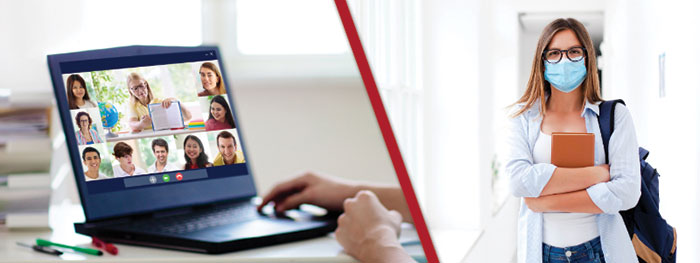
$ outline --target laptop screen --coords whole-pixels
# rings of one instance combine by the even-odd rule
[[[128,47],[48,56],[56,95],[69,150],[87,219],[94,220],[170,208],[252,196],[256,194],[237,117],[230,83],[226,81],[218,50],[212,47],[180,48],[150,47]]]

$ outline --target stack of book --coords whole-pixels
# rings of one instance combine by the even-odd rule
[[[52,152],[52,147],[49,135],[52,103],[52,98],[51,94],[36,94],[21,96],[11,96],[9,90],[0,90],[0,225],[10,228],[41,227],[48,227],[48,212],[51,194],[51,179],[50,172]]]
[[[205,123],[203,120],[199,119],[195,120],[191,120],[188,125],[188,129],[191,130],[205,130]]]

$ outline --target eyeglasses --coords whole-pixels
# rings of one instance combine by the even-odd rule
[[[81,118],[80,123],[89,123],[89,120],[85,119],[82,119]]]
[[[542,55],[542,59],[546,62],[551,64],[555,64],[560,62],[563,57],[563,53],[566,53],[566,58],[572,62],[576,62],[580,61],[585,58],[586,50],[584,47],[573,47],[567,50],[553,49],[545,50]]]
[[[142,84],[138,85],[134,87],[130,87],[129,89],[133,92],[135,92],[139,90],[144,90],[146,89],[146,85],[145,84]]]

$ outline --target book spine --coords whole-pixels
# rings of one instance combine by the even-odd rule
[[[34,173],[32,174],[13,174],[7,175],[7,188],[50,188],[51,182],[51,177],[49,173]]]
[[[17,213],[7,214],[5,218],[5,226],[8,228],[49,228],[49,217],[48,212],[26,213]]]

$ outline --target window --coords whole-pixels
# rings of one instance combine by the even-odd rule
[[[323,0],[302,0],[296,1],[274,0],[233,0],[229,1],[209,0],[202,2],[203,24],[203,43],[219,45],[224,58],[224,62],[229,72],[236,72],[236,78],[243,79],[274,78],[300,78],[355,77],[359,74],[347,41],[344,30],[333,1]]]
[[[288,55],[311,54],[341,54],[349,52],[349,46],[333,1],[323,0],[301,0],[297,1],[279,0],[236,0],[236,25],[237,47],[241,54],[250,55]]]
[[[202,44],[202,23],[201,0],[163,0],[147,1],[123,0],[121,1],[85,1],[83,6],[81,27],[72,29],[79,33],[79,38],[74,41],[67,41],[71,48],[85,49],[102,48],[129,45],[178,45],[193,46]]]
[[[349,0],[349,5],[359,34],[393,129],[414,187],[419,198],[425,196],[423,136],[423,97],[421,73],[421,54],[419,22],[419,14],[416,0],[399,1]],[[425,208],[425,203],[420,200],[421,206]]]

